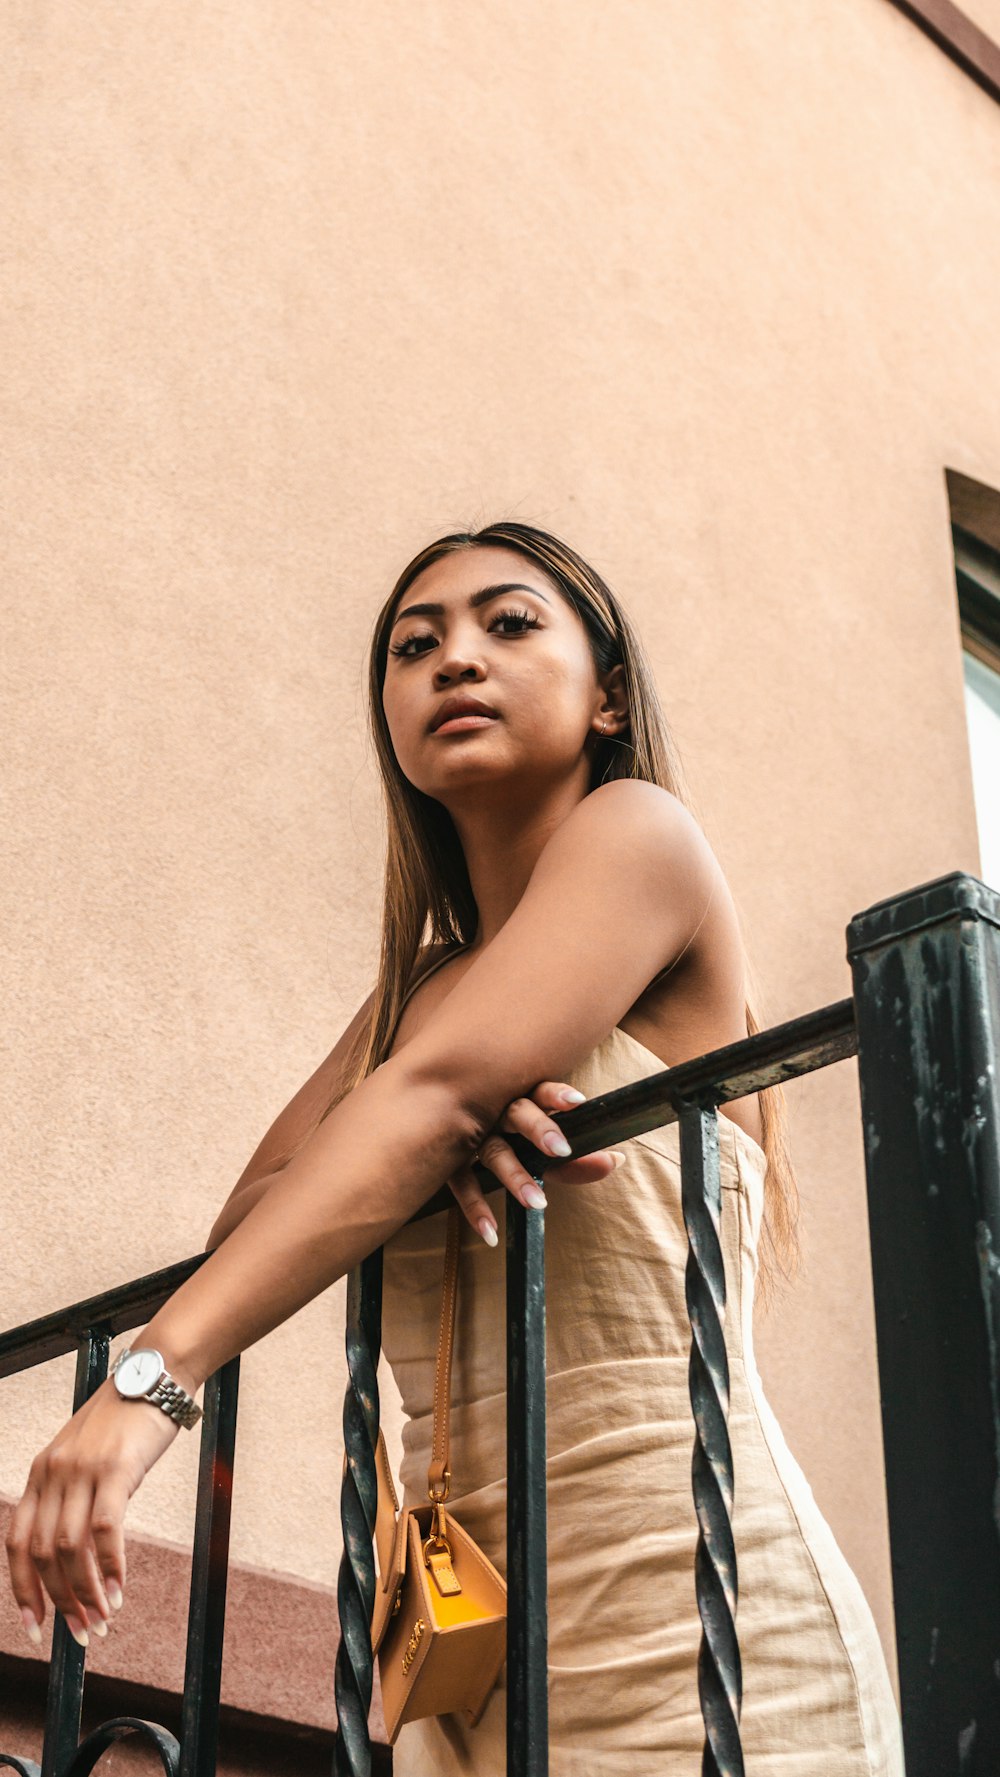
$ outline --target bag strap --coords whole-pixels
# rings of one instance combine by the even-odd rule
[[[457,1204],[452,1204],[448,1217],[443,1288],[435,1380],[431,1461],[428,1473],[428,1496],[433,1503],[447,1499],[450,1487],[449,1450],[449,1414],[460,1236],[460,1211]]]
[[[428,1498],[447,1498],[450,1484],[449,1455],[449,1410],[460,1238],[460,1209],[456,1203],[449,1210],[435,1379],[431,1460],[428,1473]],[[397,1533],[402,1524],[396,1520],[399,1508],[383,1434],[380,1427],[376,1455],[378,1490],[376,1525],[376,1541],[383,1592],[388,1589],[405,1549]]]
[[[431,1463],[428,1480],[429,1497],[446,1499],[450,1482],[448,1421],[460,1227],[458,1204],[452,1204],[449,1212],[435,1381]],[[375,1536],[382,1595],[376,1595],[372,1632],[373,1652],[377,1650],[390,1616],[388,1593],[394,1593],[405,1572],[407,1514],[400,1512],[383,1433],[380,1427],[376,1447],[377,1494]],[[448,950],[411,982],[401,1002],[399,1011],[423,980],[466,946],[461,944]],[[345,1450],[344,1473],[348,1467]]]

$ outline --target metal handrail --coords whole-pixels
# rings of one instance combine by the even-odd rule
[[[858,1054],[907,1777],[975,1777],[1000,1767],[1000,1532],[994,1507],[1000,1469],[1000,896],[965,873],[953,873],[871,907],[847,927],[853,996],[593,1099],[556,1117],[576,1156],[679,1121],[683,1216],[689,1241],[686,1293],[692,1328],[690,1387],[695,1434],[696,1594],[703,1627],[697,1680],[705,1725],[704,1777],[740,1777],[742,1676],[737,1635],[737,1554],[732,1541],[733,1466],[727,1431],[728,1371],[724,1338],[725,1278],[719,1235],[718,1109],[722,1104]],[[211,1777],[215,1771],[239,1367],[237,1356],[206,1380],[180,1740],[155,1723],[118,1716],[79,1741],[85,1654],[56,1612],[41,1762],[0,1751],[0,1767],[30,1777],[86,1777],[112,1740],[138,1736],[155,1748],[167,1777]],[[510,1199],[507,1205],[508,1471],[508,1771],[512,1777],[547,1777],[545,1470],[544,1215]],[[345,1545],[338,1583],[341,1638],[336,1657],[335,1772],[370,1777],[371,1622],[382,1253],[380,1248],[349,1275],[342,1515]],[[107,1375],[110,1339],[148,1320],[210,1255],[205,1252],[0,1333],[0,1378],[75,1351],[74,1412]],[[556,1163],[514,1134],[509,1143],[536,1177]],[[410,1218],[415,1222],[452,1204],[445,1188]],[[485,1191],[503,1188],[483,1167],[476,1168]]]
[[[696,1596],[703,1627],[697,1678],[706,1734],[704,1775],[743,1771],[739,1729],[741,1691],[739,1651],[735,1628],[737,1577],[731,1525],[734,1482],[727,1428],[729,1383],[724,1333],[725,1275],[719,1234],[720,1192],[717,1106],[807,1073],[856,1053],[853,1001],[847,998],[601,1095],[553,1118],[578,1156],[680,1121],[683,1215],[690,1245],[685,1294],[692,1327],[690,1391],[695,1432],[693,1491],[699,1530],[695,1564]],[[544,1212],[528,1210],[513,1198],[507,1203],[508,1521],[507,1769],[510,1777],[547,1777],[546,1623],[544,1280]],[[377,1439],[382,1270],[379,1256],[352,1273],[347,1325],[348,1387],[343,1418],[347,1466],[341,1489],[344,1546],[338,1590],[342,1634],[334,1674],[339,1729],[334,1749],[336,1777],[369,1777],[371,1748],[367,1724],[373,1686],[370,1628],[376,1581],[372,1543],[377,1489],[373,1451]],[[556,1164],[523,1137],[504,1135],[526,1169],[539,1179]],[[413,1222],[447,1208],[454,1199],[446,1187],[418,1211]],[[484,1193],[503,1188],[485,1167],[473,1168]]]

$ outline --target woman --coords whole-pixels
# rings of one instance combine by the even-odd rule
[[[384,1344],[405,1404],[404,1503],[424,1498],[445,1216],[407,1223],[447,1178],[465,1211],[452,1400],[452,1510],[505,1572],[505,1457],[501,1255],[495,1251],[506,1194],[482,1195],[470,1166],[478,1156],[523,1203],[539,1208],[537,1190],[502,1137],[515,1128],[551,1152],[549,1112],[755,1032],[738,914],[718,863],[693,814],[639,641],[607,586],[574,551],[546,533],[512,521],[440,539],[408,564],[377,620],[371,659],[372,716],[390,823],[378,984],[325,1061],[267,1133],[214,1227],[209,1257],[129,1344],[159,1350],[171,1375],[188,1392],[384,1243]],[[600,1777],[694,1775],[700,1768],[691,1450],[677,1124],[603,1154],[546,1170],[550,1770]],[[762,1234],[771,1275],[794,1261],[794,1182],[784,1145],[781,1093],[771,1089],[725,1106],[719,1119],[744,1700],[742,1725],[748,1772],[766,1777],[902,1777],[898,1717],[872,1616],[764,1399],[752,1351],[752,1310]],[[125,1580],[122,1522],[127,1500],[178,1430],[150,1401],[122,1399],[110,1377],[33,1463],[8,1550],[16,1599],[40,1621],[46,1591],[66,1617],[106,1619]],[[475,1730],[456,1715],[406,1725],[395,1747],[397,1777],[505,1770],[504,1675]]]

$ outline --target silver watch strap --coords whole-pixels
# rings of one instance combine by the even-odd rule
[[[151,1391],[145,1397],[184,1427],[193,1428],[202,1414],[202,1408],[195,1402],[193,1397],[165,1372]]]
[[[150,1401],[186,1428],[192,1428],[202,1416],[202,1409],[188,1392],[170,1376],[168,1371],[164,1371],[156,1384],[143,1395],[130,1397]],[[110,1375],[114,1376],[118,1368],[131,1353],[132,1347],[126,1346],[120,1351],[111,1367]]]

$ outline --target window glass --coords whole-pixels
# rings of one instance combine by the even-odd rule
[[[966,707],[975,802],[980,845],[981,877],[989,886],[1000,891],[1000,673],[973,654],[963,650]]]

